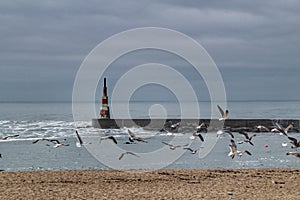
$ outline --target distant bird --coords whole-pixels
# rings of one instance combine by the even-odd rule
[[[179,127],[180,126],[180,122],[178,122],[176,123],[171,125],[171,129],[175,129]]]
[[[227,110],[224,112],[222,108],[218,105],[217,106],[221,115],[221,118],[218,119],[221,121],[226,121],[224,120],[228,119],[229,115],[229,111]]]
[[[140,157],[138,155],[132,152],[127,151],[127,152],[122,153],[119,158],[120,161],[124,156],[125,155],[129,155],[127,154],[132,155],[138,157]]]
[[[194,132],[190,138],[191,139],[196,139],[198,137],[203,143],[204,141],[204,140],[203,136],[199,133],[195,132],[195,134]]]
[[[255,127],[258,132],[270,132],[270,129],[262,125],[258,125],[256,126]]]
[[[288,139],[292,141],[290,143],[293,145],[292,148],[299,148],[300,146],[300,141],[297,141],[297,139],[292,137],[288,136]]]
[[[167,143],[163,141],[162,142],[162,143],[169,146],[171,150],[175,150],[177,148],[181,147],[188,146],[188,144],[182,145],[175,145]]]
[[[198,133],[202,132],[207,133],[208,129],[207,131],[208,125],[207,127],[206,123],[202,122],[199,126],[196,127],[197,133]]]
[[[203,147],[201,147],[197,149],[185,148],[183,148],[183,149],[191,151],[192,154],[196,154],[199,149]]]
[[[110,140],[114,142],[116,145],[117,143],[117,139],[116,141],[115,137],[111,136],[104,136],[100,138],[100,142],[103,140]]]
[[[281,146],[286,148],[288,145],[288,143],[286,142],[282,142]]]
[[[221,135],[225,133],[230,135],[232,139],[233,137],[234,139],[234,136],[232,132],[228,130],[224,129],[219,130],[217,132],[217,136]]]
[[[287,153],[286,154],[286,155],[290,155],[300,158],[300,153],[298,152],[289,152]]]
[[[243,153],[247,153],[249,155],[253,155],[248,151],[247,150],[241,151],[237,150],[237,147],[234,141],[235,140],[231,140],[231,144],[229,145],[230,149],[230,153],[227,155],[233,159],[235,156],[235,155],[242,156]]]
[[[245,142],[251,144],[253,146],[255,145],[251,142],[252,138],[256,136],[256,134],[255,134],[250,137],[249,136],[245,131],[240,130],[239,132],[238,130],[238,133],[244,135],[245,137],[244,143]]]
[[[57,148],[63,146],[69,146],[69,144],[62,143],[58,140],[56,139],[52,139],[40,138],[42,139],[38,139],[32,142],[34,144],[40,141],[47,141],[52,143],[55,145],[52,147]],[[47,146],[49,146],[48,143]]]
[[[288,136],[287,134],[289,130],[289,129],[293,128],[293,123],[289,124],[285,129],[278,123],[276,122],[275,123],[274,122],[275,128],[272,129],[271,132],[280,132],[282,134],[286,136]]]
[[[10,138],[14,138],[20,136],[17,134],[13,135],[9,135],[1,138],[1,140],[6,140]]]
[[[144,140],[140,137],[137,137],[133,132],[128,129],[129,141],[132,142],[136,141],[141,142],[147,143],[148,142]]]

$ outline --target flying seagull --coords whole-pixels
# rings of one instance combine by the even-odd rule
[[[16,134],[14,135],[10,135],[2,137],[1,140],[6,140],[10,138],[18,137],[20,135]]]
[[[218,104],[217,106],[221,115],[221,118],[218,119],[221,121],[226,121],[224,120],[228,119],[229,115],[229,111],[227,109],[224,113],[224,111]]]
[[[287,153],[286,154],[286,155],[290,155],[300,158],[300,153],[298,152],[289,152]]]
[[[232,139],[233,137],[234,139],[234,136],[232,132],[228,130],[224,129],[219,130],[217,132],[217,136],[221,135],[225,133],[230,135]]]
[[[198,126],[196,127],[197,133],[202,132],[203,132],[207,133],[208,129],[207,131],[208,126],[203,122]]]
[[[117,144],[117,140],[112,136],[104,136],[100,138],[100,142],[103,140],[110,140],[114,142],[116,144]]]
[[[162,142],[162,143],[169,146],[171,150],[175,150],[177,148],[186,146],[189,144],[183,145],[175,145],[167,143],[163,141]]]
[[[32,142],[34,144],[40,141],[47,141],[52,143],[55,145],[52,147],[57,148],[63,146],[69,146],[69,144],[65,144],[60,142],[60,141],[56,139],[52,139],[40,138],[42,139],[38,139]],[[48,143],[47,146],[49,146]]]
[[[252,138],[256,136],[256,134],[255,134],[250,137],[249,136],[245,131],[240,130],[239,132],[238,130],[238,133],[244,135],[245,137],[244,143],[245,142],[246,142],[252,145],[253,146],[255,145],[251,142]]]
[[[235,155],[242,156],[243,153],[247,153],[248,155],[252,155],[250,152],[246,150],[242,151],[237,150],[237,147],[234,141],[235,140],[231,140],[231,144],[229,145],[230,149],[230,151],[228,155],[230,157],[233,159],[235,156]]]
[[[270,132],[270,129],[262,125],[258,125],[254,128],[256,128],[258,132]]]
[[[270,131],[273,132],[278,132],[278,131],[282,134],[286,136],[288,136],[287,134],[289,130],[289,129],[293,128],[293,123],[289,124],[285,129],[278,123],[276,122],[274,123],[275,127],[275,128]]]
[[[138,155],[132,152],[127,151],[127,152],[122,153],[119,158],[120,161],[124,156],[124,155],[128,155],[129,154],[134,156],[139,157]]]
[[[292,148],[299,148],[300,146],[300,141],[297,141],[297,139],[292,137],[288,136],[288,139],[292,141],[290,143],[293,145]]]
[[[191,139],[195,139],[197,136],[203,143],[204,141],[204,140],[203,136],[199,133],[195,132],[195,134],[194,132],[190,138]]]
[[[144,140],[140,137],[137,137],[133,132],[128,129],[128,133],[130,142],[134,142],[135,141],[147,143],[148,142]]]
[[[183,148],[183,149],[191,151],[192,154],[196,154],[199,149],[204,147],[201,147],[197,149],[185,148]]]

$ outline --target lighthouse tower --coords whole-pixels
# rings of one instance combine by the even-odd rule
[[[110,119],[110,113],[108,103],[107,89],[106,84],[106,78],[104,78],[103,92],[102,97],[102,105],[100,111],[100,118],[105,119]]]

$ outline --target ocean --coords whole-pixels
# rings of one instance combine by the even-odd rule
[[[182,148],[171,150],[161,142],[171,143],[183,146],[187,145],[192,148],[199,148],[203,143],[199,140],[190,140],[191,132],[168,134],[147,130],[137,127],[125,127],[121,129],[98,129],[91,127],[91,119],[74,122],[72,112],[72,103],[66,102],[29,102],[23,103],[18,102],[14,103],[0,103],[0,138],[15,135],[19,136],[0,141],[0,170],[11,171],[63,170],[133,169],[207,169],[230,168],[264,168],[268,167],[295,168],[300,168],[300,159],[293,156],[287,156],[286,153],[293,150],[289,144],[287,148],[280,145],[284,142],[290,143],[286,136],[270,133],[259,133],[253,140],[254,146],[245,143],[237,146],[242,150],[248,150],[252,155],[237,156],[233,159],[227,156],[229,150],[230,138],[226,135],[221,135],[212,149],[205,157],[201,156],[201,148],[196,155]],[[299,119],[300,113],[300,101],[234,101],[226,103],[230,113],[230,118],[255,118],[278,119]],[[168,118],[180,118],[180,110],[176,102],[131,102],[130,109],[132,118],[148,118],[150,105],[159,104],[165,106]],[[128,140],[127,132],[128,128],[139,136],[144,138],[148,143],[125,144]],[[211,102],[199,102],[201,117],[210,118],[210,110]],[[57,139],[70,146],[54,148],[52,143],[45,141],[33,142],[40,138]],[[76,129],[87,144],[80,148],[76,146],[77,139],[75,133]],[[111,135],[116,137],[118,144],[114,145],[111,141],[107,140],[100,141],[100,137]],[[136,155],[126,154],[120,161],[119,158],[122,152],[134,152]],[[235,134],[236,142],[244,139],[242,135]],[[300,139],[300,135],[296,133],[289,133],[290,136]],[[215,133],[203,134],[205,139],[212,135],[217,137]],[[101,107],[99,103],[94,106],[97,111]],[[114,118],[122,118],[125,116],[119,115]]]

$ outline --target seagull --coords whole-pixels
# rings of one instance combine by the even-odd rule
[[[255,127],[258,131],[259,132],[271,132],[269,131],[271,130],[266,127],[262,125],[258,125]]]
[[[221,118],[219,118],[219,121],[226,121],[224,120],[228,119],[229,113],[229,111],[227,110],[224,112],[222,108],[218,105],[217,106],[221,115]]]
[[[208,128],[206,124],[204,122],[202,123],[198,126],[196,127],[197,133],[202,132],[208,133],[207,132],[207,128]]]
[[[280,145],[283,147],[287,147],[288,145],[288,143],[286,142],[284,142]]]
[[[16,134],[15,135],[11,135],[7,136],[1,138],[1,140],[6,140],[10,138],[18,137],[20,135]]]
[[[278,123],[276,122],[274,123],[275,127],[275,128],[272,129],[271,132],[279,132],[284,135],[287,136],[287,134],[289,130],[289,129],[293,128],[293,123],[289,124],[285,129]]]
[[[120,161],[124,156],[125,155],[129,154],[134,156],[139,157],[138,155],[132,152],[127,151],[127,152],[122,153],[119,158]]]
[[[128,133],[130,142],[134,142],[135,141],[147,143],[148,142],[144,140],[140,137],[137,137],[133,132],[128,129]]]
[[[173,130],[180,126],[180,122],[178,122],[176,123],[171,125],[171,129],[173,129]]]
[[[298,152],[289,152],[285,154],[288,155],[292,155],[296,157],[300,158],[300,153]]]
[[[38,139],[32,142],[34,144],[40,141],[47,141],[52,143],[55,145],[52,147],[57,148],[63,146],[69,146],[69,144],[65,144],[60,142],[60,141],[56,139],[52,139],[40,138],[42,139]],[[47,146],[51,146],[49,145],[47,144]]]
[[[197,149],[185,148],[183,148],[183,149],[191,151],[192,154],[196,154],[199,149],[204,147],[201,147]]]
[[[300,141],[297,141],[297,139],[292,137],[288,136],[288,139],[292,141],[290,143],[293,145],[292,148],[299,148],[300,146]]]
[[[167,143],[163,141],[162,142],[162,143],[169,146],[171,150],[175,150],[176,148],[181,147],[188,146],[188,144],[182,145],[184,146],[180,145],[174,145]]]
[[[230,149],[230,153],[227,155],[230,156],[232,159],[236,156],[234,155],[242,156],[243,153],[247,153],[248,155],[252,155],[249,151],[245,150],[246,151],[239,151],[238,152],[237,147],[234,141],[234,140],[231,140],[231,144],[229,145]]]
[[[229,134],[231,137],[232,138],[234,138],[234,136],[232,132],[228,130],[224,129],[220,129],[222,130],[217,131],[217,136],[221,135],[225,133]]]
[[[199,139],[203,142],[204,142],[204,138],[203,137],[199,132],[198,135],[196,131],[195,133],[193,133],[191,137],[189,138],[193,140],[194,139],[197,137],[199,137]]]
[[[106,139],[111,140],[116,144],[117,144],[117,140],[112,136],[104,136],[100,138],[100,142],[103,140],[108,140]]]
[[[255,134],[250,137],[249,136],[245,131],[240,130],[240,131],[237,132],[245,136],[246,140],[245,138],[244,142],[247,142],[253,146],[255,145],[251,142],[252,138],[256,136],[256,134]]]

